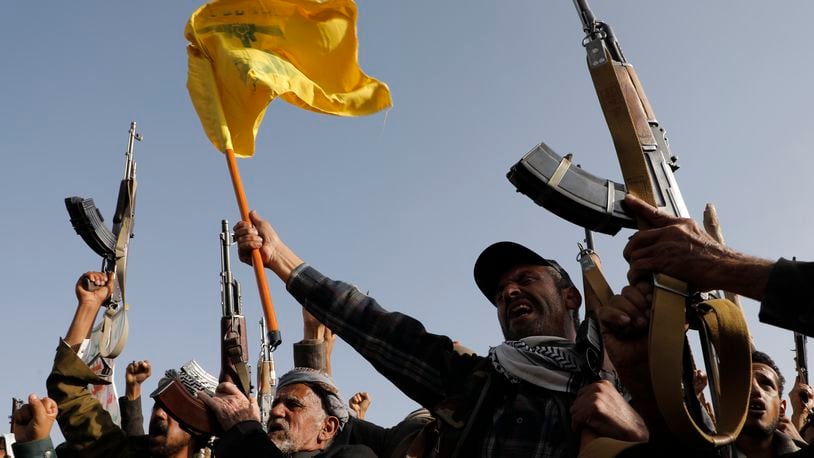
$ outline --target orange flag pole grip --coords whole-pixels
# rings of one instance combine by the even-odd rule
[[[268,342],[273,350],[281,343],[281,337],[265,272],[259,248],[252,251],[252,265],[254,270],[264,314],[267,324]],[[242,220],[250,224],[249,209],[239,172],[235,155],[233,149],[226,149],[226,157],[231,179],[237,200]]]

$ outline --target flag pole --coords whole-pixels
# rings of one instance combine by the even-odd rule
[[[268,343],[274,350],[281,342],[281,335],[277,321],[272,300],[267,281],[261,256],[259,249],[252,249],[252,263],[263,309],[264,315],[266,319],[268,338]],[[230,175],[237,200],[242,220],[250,224],[249,209],[238,168],[234,150],[228,147],[225,153]]]

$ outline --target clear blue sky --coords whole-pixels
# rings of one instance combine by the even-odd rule
[[[260,131],[256,158],[239,162],[250,204],[272,222],[283,238],[300,256],[329,276],[354,283],[388,307],[417,317],[432,331],[450,335],[482,354],[502,340],[493,307],[481,296],[472,279],[472,263],[483,248],[496,240],[515,240],[559,261],[577,277],[576,247],[583,230],[557,218],[513,190],[504,173],[540,140],[563,154],[571,152],[588,171],[619,181],[622,177],[585,67],[581,28],[571,1],[451,2],[359,1],[359,58],[365,72],[390,84],[395,107],[385,115],[345,119],[318,115],[274,102]],[[10,397],[42,392],[59,336],[64,335],[75,305],[72,287],[80,272],[98,269],[99,260],[72,230],[62,200],[70,195],[92,196],[108,220],[113,210],[130,120],[138,121],[145,140],[137,145],[139,196],[128,281],[131,338],[119,362],[149,358],[158,372],[145,386],[151,392],[161,372],[194,358],[215,374],[218,368],[218,235],[220,219],[239,217],[223,159],[207,141],[187,95],[184,23],[198,2],[14,2],[5,6],[0,27],[4,58],[0,110],[0,146],[5,162],[0,171],[2,314],[0,333],[4,376],[0,378],[1,409]],[[705,202],[716,203],[729,244],[758,256],[814,258],[814,213],[809,211],[814,60],[809,57],[811,2],[697,2],[593,0],[595,14],[613,24],[627,57],[635,66],[682,167],[677,176],[691,213],[699,218]],[[387,427],[416,407],[343,343],[336,344],[334,374],[346,397],[365,389],[374,399],[369,418]],[[275,354],[279,372],[291,367],[291,343],[301,338],[300,308],[276,278],[269,277],[286,343]],[[792,333],[758,325],[756,302],[744,303],[757,346],[776,358],[788,379],[793,378]],[[626,268],[620,253],[629,231],[596,239],[613,288],[622,288]],[[239,264],[234,271],[242,281],[254,360],[260,311],[250,267]]]

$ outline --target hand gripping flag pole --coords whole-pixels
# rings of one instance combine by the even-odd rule
[[[259,292],[265,318],[268,343],[273,352],[282,342],[281,335],[277,321],[272,299],[269,289],[264,267],[259,249],[252,249],[252,264]],[[242,220],[250,224],[249,208],[243,187],[234,151],[228,147],[225,154],[229,171],[239,208]]]

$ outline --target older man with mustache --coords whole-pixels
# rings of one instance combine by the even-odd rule
[[[233,384],[226,382],[220,384],[214,398],[199,392],[200,397],[215,414],[222,427],[226,432],[216,446],[215,455],[220,458],[240,457],[335,458],[375,458],[373,451],[365,445],[352,445],[347,443],[348,438],[340,433],[348,422],[349,414],[332,379],[326,374],[316,369],[296,368],[281,376],[271,411],[267,436],[259,422],[259,411],[256,401],[245,397]]]

